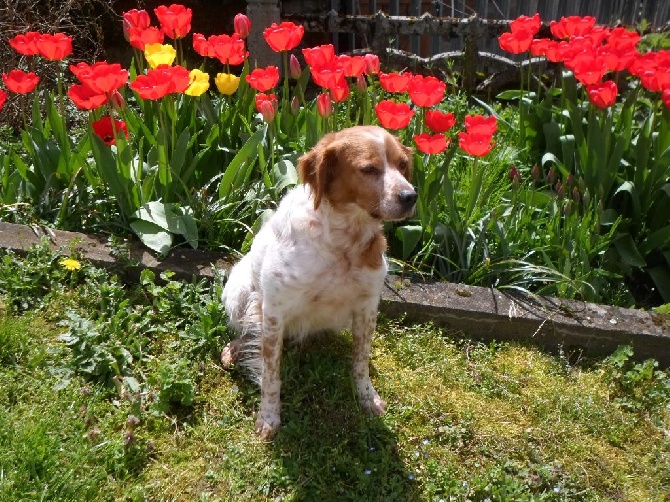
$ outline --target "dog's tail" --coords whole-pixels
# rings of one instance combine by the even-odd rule
[[[244,368],[252,380],[259,383],[262,372],[261,340],[262,312],[262,299],[260,293],[252,291],[252,279],[238,276],[245,273],[247,265],[244,259],[234,267],[223,291],[222,299],[228,318],[228,326],[238,335],[223,350],[221,356],[222,364],[227,367],[235,363]]]

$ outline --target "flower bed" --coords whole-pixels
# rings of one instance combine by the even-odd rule
[[[25,125],[19,147],[1,154],[0,199],[12,218],[28,204],[28,217],[46,220],[66,229],[121,228],[132,232],[161,256],[180,243],[244,251],[253,233],[285,188],[297,183],[296,159],[328,132],[356,124],[377,124],[394,131],[407,144],[415,147],[414,180],[420,194],[416,219],[388,228],[394,267],[474,284],[491,285],[621,305],[670,303],[670,52],[646,50],[637,31],[599,26],[589,17],[567,17],[549,24],[555,40],[534,38],[540,27],[540,16],[520,17],[499,40],[503,50],[543,57],[562,68],[562,80],[550,83],[543,75],[521,74],[522,89],[502,93],[494,103],[485,103],[458,90],[456,75],[438,76],[382,71],[377,55],[336,55],[332,44],[300,49],[305,28],[287,21],[263,30],[269,47],[281,54],[282,67],[250,68],[245,38],[253,28],[245,15],[235,16],[235,34],[191,34],[192,10],[176,4],[155,8],[156,26],[147,10],[131,10],[124,14],[124,32],[136,55],[130,69],[107,61],[67,63],[73,40],[65,34],[26,33],[11,38],[10,45],[25,57],[26,67],[2,74],[10,98],[21,102]],[[40,88],[40,76],[30,70],[36,60],[49,62],[58,76],[56,89]],[[81,131],[71,128],[83,115],[86,124]],[[202,58],[196,63],[187,57],[191,49]],[[33,94],[32,107],[21,96]],[[0,91],[0,107],[9,97]]]

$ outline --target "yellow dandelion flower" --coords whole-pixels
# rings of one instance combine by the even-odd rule
[[[64,268],[69,271],[73,271],[81,269],[82,265],[79,261],[71,258],[67,258],[60,261],[60,265]]]
[[[199,96],[208,90],[210,85],[209,80],[209,74],[202,71],[198,69],[192,69],[189,74],[191,81],[191,83],[184,93],[191,96]]]
[[[220,73],[216,75],[215,82],[216,86],[220,93],[227,95],[231,95],[238,89],[239,83],[240,78],[232,74],[224,73]]]
[[[144,51],[145,57],[151,68],[155,68],[160,65],[164,64],[167,65],[171,65],[174,61],[176,57],[176,52],[175,48],[168,44],[153,43],[155,44],[147,44]]]

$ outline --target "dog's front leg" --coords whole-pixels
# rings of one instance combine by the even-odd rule
[[[265,439],[270,438],[277,430],[280,425],[280,393],[281,387],[280,368],[283,340],[283,323],[278,316],[274,316],[270,313],[266,313],[264,308],[262,324],[261,351],[262,361],[261,388],[261,400],[259,414],[256,423],[256,432]]]
[[[370,380],[369,373],[369,358],[371,350],[372,336],[376,326],[377,304],[354,312],[352,325],[353,345],[353,375],[357,389],[361,405],[370,413],[377,416],[385,413],[385,404],[374,388]]]

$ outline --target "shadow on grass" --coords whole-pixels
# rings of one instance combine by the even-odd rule
[[[278,467],[271,492],[290,491],[297,500],[363,500],[367,501],[418,500],[417,486],[399,453],[396,436],[385,423],[383,418],[371,417],[359,406],[351,372],[351,339],[344,334],[319,337],[298,346],[289,346],[285,349],[282,364],[282,427],[269,447],[273,460]]]

